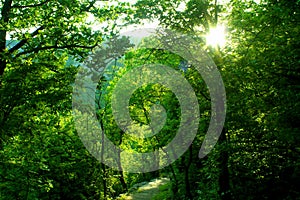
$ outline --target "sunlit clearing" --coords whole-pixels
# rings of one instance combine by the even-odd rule
[[[222,25],[218,25],[217,27],[213,28],[211,28],[209,33],[206,37],[206,44],[211,46],[216,47],[218,46],[221,47],[225,46],[226,41],[225,36],[225,27]]]

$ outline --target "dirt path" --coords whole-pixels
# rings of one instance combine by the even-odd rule
[[[116,199],[119,200],[150,200],[160,192],[159,190],[159,186],[163,185],[169,182],[169,179],[165,178],[160,178],[162,179],[156,179],[149,182],[144,185],[139,187],[136,191],[131,194],[129,194],[126,196],[121,196],[123,197]]]

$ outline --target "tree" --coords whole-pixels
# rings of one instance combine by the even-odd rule
[[[136,183],[160,176],[170,176],[172,189],[165,199],[297,199],[299,195],[300,160],[299,151],[299,47],[299,8],[300,4],[298,0],[242,0],[231,0],[227,7],[211,0],[170,1],[144,0],[137,1],[132,10],[128,3],[111,3],[92,0],[27,0],[21,1],[1,0],[0,52],[0,199],[106,199],[115,198]],[[87,73],[98,82],[95,105],[97,118],[104,134],[117,146],[125,150],[140,152],[151,152],[161,148],[172,140],[180,124],[180,103],[173,92],[159,84],[144,85],[135,90],[129,100],[129,111],[131,119],[137,126],[148,125],[154,120],[166,122],[158,134],[147,138],[134,137],[119,127],[114,119],[112,105],[113,101],[112,96],[114,88],[125,74],[141,65],[162,64],[171,67],[182,74],[195,91],[201,113],[197,136],[186,152],[168,167],[156,172],[141,174],[115,171],[93,158],[83,145],[75,129],[71,113],[71,99],[72,87],[78,66],[84,61],[89,62],[90,52],[95,53],[93,61],[102,66],[108,65],[105,55],[111,62],[98,81],[93,66]],[[119,19],[125,19],[125,24],[140,23],[144,19],[154,19],[159,21],[160,25],[186,35],[191,34],[213,59],[221,73],[226,86],[227,106],[227,116],[226,123],[218,144],[204,159],[198,159],[198,153],[208,128],[211,112],[209,92],[203,79],[191,64],[180,56],[159,48],[142,48],[147,40],[158,46],[165,40],[161,38],[142,40],[139,50],[131,48],[130,42],[123,38],[113,37],[121,40],[122,45],[113,46],[116,41],[110,39],[117,34]],[[227,21],[228,40],[226,48],[217,48],[206,45],[204,35],[223,20]],[[163,160],[160,154],[156,154],[153,162],[138,163],[130,157],[123,164],[119,160],[121,152],[117,152],[112,159],[118,161],[118,170],[122,170],[131,164],[141,168],[146,165],[156,167]],[[92,14],[98,21],[108,25],[100,31],[94,31],[86,20]],[[164,106],[166,115],[152,115],[152,108],[159,104]],[[165,157],[175,155],[174,151],[165,153]],[[127,82],[124,87],[132,85],[136,82]],[[103,41],[110,42],[98,47]],[[105,155],[100,155],[101,160],[105,159]]]
[[[299,118],[298,111],[298,99],[297,93],[299,84],[293,77],[299,76],[298,52],[297,47],[299,39],[299,24],[299,2],[295,1],[263,1],[259,4],[252,1],[241,2],[232,1],[233,10],[230,19],[232,34],[232,42],[225,55],[228,64],[226,72],[232,78],[227,87],[229,91],[235,91],[239,88],[238,93],[231,92],[229,99],[228,125],[235,128],[230,130],[231,146],[231,159],[230,159],[232,182],[238,190],[234,191],[236,198],[244,198],[240,192],[242,190],[255,198],[260,198],[291,199],[296,198],[298,184],[295,183],[295,178],[299,177],[298,166],[291,163],[297,163],[299,159],[299,153],[295,148],[299,138],[296,133],[299,133],[299,127],[292,122]],[[247,185],[245,190],[245,185],[237,186],[243,179]],[[292,116],[293,120],[288,120],[288,116]],[[245,163],[246,159],[252,162]],[[229,60],[234,61],[229,64]]]
[[[299,74],[299,53],[297,49],[299,38],[299,1],[260,1],[250,1],[231,1],[229,6],[231,11],[228,15],[228,25],[229,39],[228,46],[220,51],[212,48],[207,49],[221,71],[226,84],[228,100],[228,113],[223,136],[226,136],[214,151],[205,159],[199,162],[194,160],[193,165],[202,166],[201,170],[190,169],[195,177],[202,176],[209,178],[199,178],[198,187],[194,187],[194,195],[203,198],[244,198],[281,198],[292,199],[298,196],[297,189],[298,185],[295,181],[299,175],[299,168],[297,164],[299,159],[299,151],[297,147],[299,129],[295,122],[299,118],[298,97],[299,82],[297,78]],[[139,9],[136,16],[143,18],[155,18],[159,20],[160,25],[186,33],[203,34],[213,25],[221,15],[224,7],[217,6],[216,1],[188,1],[184,10],[178,10],[179,1],[140,1],[136,5]],[[210,183],[210,188],[199,182]],[[203,40],[198,44],[205,44]],[[272,183],[272,187],[267,186]],[[219,191],[219,195],[215,194]]]
[[[76,134],[71,114],[71,100],[72,86],[79,63],[83,61],[91,50],[102,42],[103,38],[113,35],[116,31],[111,24],[97,32],[92,29],[93,24],[86,22],[88,16],[93,15],[99,22],[116,20],[117,16],[128,11],[125,4],[114,6],[95,0],[91,1],[71,0],[42,0],[38,1],[28,0],[24,1],[2,0],[0,4],[1,9],[0,42],[0,147],[0,157],[1,169],[0,174],[1,184],[0,197],[6,199],[95,199],[103,197],[102,184],[103,175],[100,170],[99,163],[89,155]]]

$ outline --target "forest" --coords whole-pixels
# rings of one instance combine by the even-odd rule
[[[289,200],[300,199],[300,0],[70,0],[0,0],[0,200],[37,200],[41,199],[86,200],[211,200],[244,200],[268,199]]]

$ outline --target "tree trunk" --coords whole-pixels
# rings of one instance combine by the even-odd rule
[[[107,193],[108,195],[107,190],[107,184],[106,177],[107,179],[106,167],[102,162],[101,165],[103,176],[102,181],[103,187],[104,199],[108,198],[107,197]]]
[[[105,131],[104,127],[103,122],[102,120],[99,120],[99,121],[102,131],[101,137],[102,141],[101,150],[101,165],[103,176],[102,180],[103,188],[103,193],[104,199],[107,199],[108,192],[107,191],[107,180],[106,182],[107,177],[106,166],[103,164],[104,156],[105,142],[104,144]],[[100,97],[98,103],[99,109],[100,107]],[[101,116],[97,116],[100,118],[98,119],[101,119]]]
[[[226,145],[227,142],[226,137],[226,131],[223,129],[222,133],[220,137],[220,143],[221,147],[219,161],[220,168],[219,187],[219,194],[222,200],[228,200],[232,199],[230,193],[229,173],[228,166],[228,157],[229,159],[228,151],[224,145]]]
[[[129,191],[128,190],[127,185],[125,181],[124,176],[122,171],[120,171],[120,181],[125,192]]]
[[[6,46],[6,36],[7,32],[4,27],[4,30],[1,30],[0,33],[0,76],[2,76],[6,67],[7,62],[4,54]],[[1,12],[1,16],[2,16],[0,20],[2,25],[6,26],[5,25],[9,22],[9,16],[12,4],[12,0],[6,0],[3,4],[3,6]],[[0,85],[1,87],[1,83],[0,81]],[[1,78],[0,80],[1,82]]]
[[[121,163],[121,159],[120,155],[121,151],[119,149],[118,151],[118,156],[117,163],[118,161],[119,176],[120,174],[119,179],[121,184],[124,191],[125,192],[129,191],[128,190],[127,185],[124,178],[122,165]],[[122,135],[121,138],[119,142],[119,145],[121,145],[122,141]]]
[[[185,182],[186,196],[189,198],[187,199],[192,199],[191,189],[190,185],[189,174],[189,169],[192,162],[192,155],[193,157],[192,150],[192,144],[189,148],[189,152],[188,161],[185,167],[184,172],[185,178]]]

